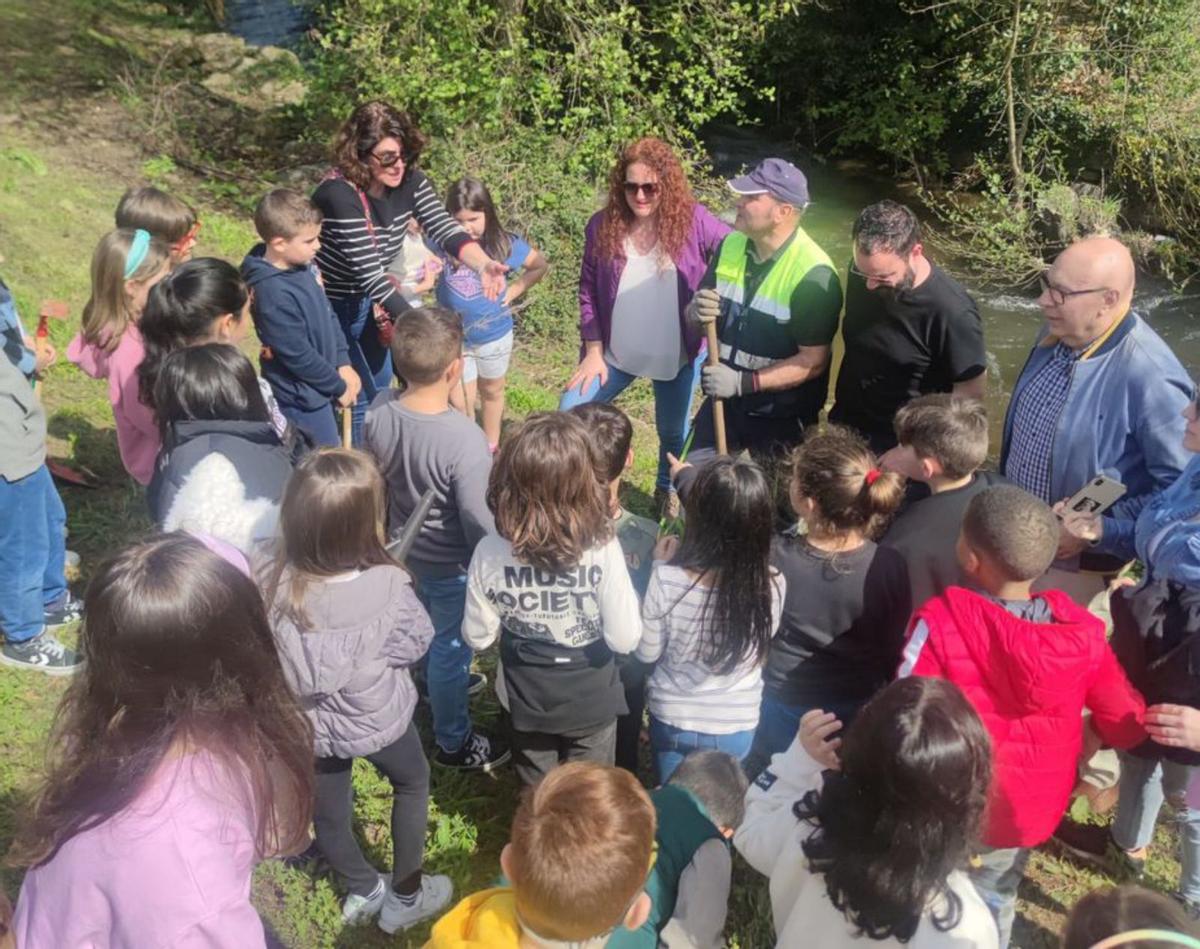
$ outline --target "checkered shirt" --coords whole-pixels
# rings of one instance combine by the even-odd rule
[[[1050,477],[1052,453],[1058,421],[1066,404],[1074,365],[1080,354],[1060,342],[1055,347],[1049,360],[1024,388],[1013,409],[1012,434],[1004,475],[1013,483],[1050,504],[1060,499],[1050,497],[1051,489]]]

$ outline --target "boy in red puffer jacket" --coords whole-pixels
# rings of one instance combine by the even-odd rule
[[[898,675],[940,676],[957,684],[976,707],[994,743],[994,774],[979,865],[971,869],[972,880],[998,921],[1001,949],[1007,946],[1015,910],[1016,893],[1031,848],[1049,839],[1068,804],[1083,743],[1083,709],[1091,709],[1091,725],[1106,744],[1127,749],[1145,740],[1143,699],[1129,683],[1106,642],[1103,622],[1057,590],[1030,595],[1031,584],[1043,574],[1055,557],[1059,534],[1058,520],[1045,503],[1016,486],[993,486],[974,497],[965,512],[958,544],[958,557],[964,573],[983,593],[952,586],[916,612]]]

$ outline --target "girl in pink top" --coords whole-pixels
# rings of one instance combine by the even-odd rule
[[[115,420],[120,455],[125,468],[135,480],[144,485],[150,482],[161,441],[152,410],[139,398],[137,369],[145,353],[138,325],[150,288],[167,274],[169,267],[169,248],[142,230],[117,229],[105,235],[96,248],[91,265],[91,296],[84,309],[81,331],[68,346],[68,359],[93,378],[106,379]]]
[[[58,717],[50,772],[9,855],[29,868],[18,899],[13,929],[21,949],[131,949],[151,946],[264,949],[264,928],[250,901],[251,873],[264,857],[298,852],[307,845],[313,787],[312,730],[286,684],[260,596],[249,578],[194,537],[170,533],[129,548],[103,565],[88,590],[81,644],[87,663],[68,691]]]

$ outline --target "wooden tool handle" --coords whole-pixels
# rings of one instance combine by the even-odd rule
[[[344,448],[348,449],[352,447],[352,409],[349,407],[344,407],[341,412],[342,420],[342,443]]]
[[[728,454],[727,447],[723,400],[712,398],[712,407],[717,454],[724,455]],[[719,343],[715,320],[706,324],[707,343],[708,349],[707,362],[709,366],[719,365]]]

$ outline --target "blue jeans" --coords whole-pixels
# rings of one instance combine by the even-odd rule
[[[725,734],[711,734],[680,729],[661,721],[651,714],[649,721],[649,729],[657,782],[664,785],[685,757],[693,751],[714,749],[726,752],[741,761],[749,752],[754,734],[754,729]]]
[[[979,855],[979,865],[969,868],[969,876],[978,893],[996,921],[999,939],[999,949],[1007,949],[1011,935],[1018,889],[1031,853],[1028,848],[985,849]]]
[[[1200,776],[1200,768],[1187,767],[1173,762],[1142,758],[1119,751],[1121,768],[1118,804],[1111,831],[1114,842],[1123,849],[1134,850],[1146,846],[1151,842],[1160,809],[1166,795],[1182,797],[1194,776]],[[1200,904],[1200,809],[1186,808],[1179,816],[1181,856],[1180,892],[1191,904]]]
[[[801,717],[817,706],[803,705],[790,705],[770,697],[764,693],[761,700],[759,723],[753,740],[753,752],[756,760],[766,767],[773,755],[786,751],[797,735]],[[822,710],[836,714],[844,726],[848,726],[861,707],[861,703],[825,703]]]
[[[670,487],[669,471],[666,458],[668,452],[679,458],[684,443],[693,395],[696,389],[704,356],[703,352],[691,362],[683,365],[674,379],[667,381],[652,380],[655,402],[655,422],[659,443],[659,464],[656,487],[665,489]],[[559,411],[566,411],[577,405],[595,401],[610,403],[635,381],[636,377],[616,368],[606,360],[608,379],[602,386],[598,378],[593,380],[585,393],[581,393],[578,387],[567,390],[560,398]]]
[[[297,427],[309,435],[317,446],[338,447],[342,444],[341,434],[332,403],[313,410],[307,410],[279,401],[279,408],[283,415]]]
[[[64,573],[66,512],[45,464],[27,477],[11,482],[0,477],[0,630],[8,643],[26,643],[44,630],[44,610],[57,604],[68,591]]]
[[[393,376],[390,352],[380,341],[373,313],[373,301],[366,295],[329,300],[347,341],[352,366],[360,377],[362,388],[352,411],[352,442],[356,447],[362,445],[362,427],[367,407],[377,394],[390,386]]]
[[[467,578],[465,574],[439,578],[419,579],[418,595],[429,614],[435,633],[425,660],[426,676],[435,740],[441,749],[451,754],[461,749],[471,730],[468,701],[469,675],[473,653],[462,637]]]

